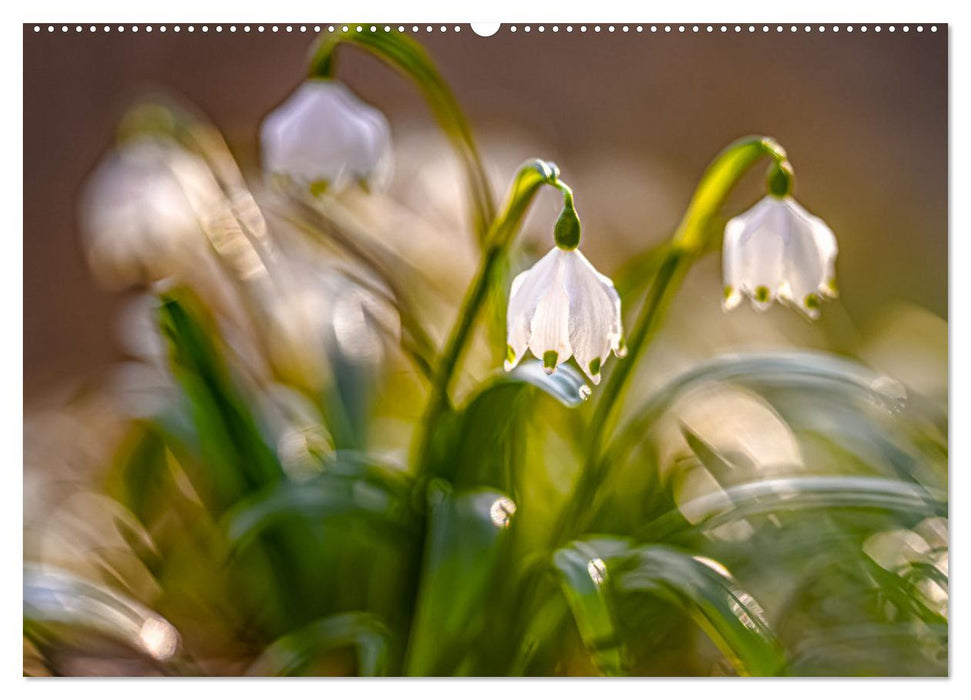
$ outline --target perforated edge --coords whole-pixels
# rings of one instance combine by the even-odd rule
[[[857,25],[829,24],[811,25],[805,24],[520,24],[500,25],[497,33],[585,33],[696,34],[791,33],[909,33],[938,32],[941,24],[862,24]],[[391,24],[376,25],[318,24],[93,24],[86,25],[49,24],[33,24],[33,32],[51,34],[140,33],[207,33],[252,34],[267,33],[314,34],[344,32],[393,32],[420,34],[439,33],[459,33],[469,29],[469,25]],[[471,33],[485,35],[472,28]]]

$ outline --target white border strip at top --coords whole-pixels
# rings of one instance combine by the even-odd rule
[[[738,24],[687,24],[518,24],[500,25],[500,31],[529,33],[533,31],[537,33],[669,33],[673,34],[778,33],[868,33],[906,33],[939,32],[939,24],[780,24],[776,23]],[[384,24],[380,25],[300,24],[52,24],[33,24],[33,31],[38,34],[77,33],[176,33],[267,33],[288,33],[383,32],[397,31],[403,33],[462,33],[462,24]],[[473,33],[481,33],[473,26]]]

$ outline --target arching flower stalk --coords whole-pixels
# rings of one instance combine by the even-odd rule
[[[580,236],[580,223],[573,205],[571,196],[557,223],[555,235],[557,245],[531,268],[521,273],[513,280],[507,314],[507,348],[504,366],[507,372],[515,367],[528,349],[542,361],[548,374],[572,356],[585,374],[596,384],[600,383],[602,365],[612,351],[619,358],[626,354],[623,339],[620,298],[611,280],[597,271],[577,248]]]
[[[339,46],[345,45],[356,46],[382,61],[413,82],[420,91],[440,127],[452,146],[464,169],[478,242],[484,247],[487,235],[496,218],[496,214],[492,191],[470,126],[451,90],[434,63],[418,42],[399,32],[354,31],[322,34],[311,55],[309,70],[311,79],[331,79],[335,78]]]
[[[549,260],[520,275],[514,283],[511,298],[512,313],[507,315],[508,324],[506,368],[511,369],[521,358],[533,337],[534,354],[545,359],[550,371],[581,349],[578,356],[587,360],[583,368],[596,384],[600,366],[610,351],[623,356],[624,346],[621,336],[619,300],[609,279],[598,275],[576,248],[580,238],[580,223],[574,207],[572,190],[559,177],[559,170],[554,163],[532,158],[521,166],[513,179],[504,209],[493,223],[486,238],[482,261],[468,291],[441,357],[435,376],[417,452],[425,460],[419,469],[434,468],[431,445],[437,422],[450,405],[449,390],[496,270],[506,254],[533,200],[542,186],[556,187],[563,195],[564,207],[555,227],[556,248],[548,256]],[[573,306],[555,292],[543,305],[542,316],[537,316],[546,293],[555,288],[542,282],[557,279],[565,292],[567,275],[574,300]],[[552,324],[555,334],[538,325],[551,317],[562,319]],[[545,270],[548,263],[555,270],[549,278]],[[581,309],[596,316],[592,319],[580,315]],[[570,337],[572,316],[576,346]],[[538,267],[541,274],[534,280],[529,279]],[[556,350],[556,357],[547,353]]]
[[[755,209],[731,221],[724,239],[727,307],[736,305],[742,292],[750,293],[758,304],[769,301],[772,289],[779,298],[798,305],[809,317],[815,317],[820,297],[836,295],[833,271],[837,244],[824,223],[807,213],[789,197],[793,178],[786,152],[773,138],[751,135],[732,143],[713,160],[704,174],[654,276],[637,319],[631,325],[629,339],[630,359],[616,368],[605,385],[589,427],[588,461],[554,530],[565,538],[578,529],[590,512],[587,497],[593,485],[602,482],[610,465],[602,461],[602,447],[638,358],[657,331],[673,297],[694,261],[709,249],[713,221],[733,189],[754,165],[766,157],[772,161],[766,181],[772,201],[758,204]],[[755,232],[768,223],[769,235]],[[772,287],[758,280],[763,279],[777,283]]]
[[[340,190],[354,183],[368,189],[382,189],[389,183],[393,167],[390,130],[387,120],[381,112],[361,101],[342,82],[326,79],[312,79],[305,82],[281,105],[264,120],[261,129],[261,141],[264,170],[272,177],[282,179],[315,194]]]
[[[724,290],[723,309],[728,310],[736,307],[745,295],[749,297],[757,310],[766,310],[775,299],[797,309],[811,319],[818,318],[821,299],[836,297],[835,262],[838,250],[835,237],[829,227],[819,218],[809,213],[790,196],[792,181],[791,173],[785,165],[773,167],[769,175],[769,194],[746,212],[730,220],[725,229],[723,249]]]

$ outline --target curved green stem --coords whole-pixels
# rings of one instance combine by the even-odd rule
[[[420,462],[428,458],[429,439],[437,421],[449,405],[449,396],[454,377],[476,319],[486,299],[493,273],[505,255],[522,222],[529,207],[541,187],[545,185],[560,187],[558,168],[554,164],[537,159],[525,162],[519,169],[512,183],[505,208],[495,221],[485,238],[485,249],[478,269],[458,314],[457,319],[442,354],[432,385],[431,393],[424,421],[424,433],[420,442],[417,457]]]
[[[710,247],[711,225],[730,193],[746,173],[757,163],[766,157],[772,160],[773,170],[779,165],[788,165],[785,152],[775,140],[768,137],[752,136],[737,140],[717,155],[704,174],[680,223],[674,233],[640,313],[627,338],[628,358],[617,364],[607,380],[591,421],[588,453],[586,463],[555,531],[558,537],[568,537],[578,529],[570,523],[582,518],[583,505],[603,478],[605,467],[600,459],[604,438],[619,407],[637,359],[652,339],[673,297],[694,261]]]
[[[495,204],[482,161],[469,124],[449,87],[422,46],[409,38],[396,32],[372,31],[368,23],[361,25],[361,31],[355,31],[358,25],[348,26],[349,30],[324,37],[314,50],[310,63],[309,75],[313,78],[333,78],[336,71],[336,50],[340,44],[351,44],[366,50],[415,82],[443,131],[450,141],[464,168],[472,203],[474,225],[479,243],[484,246],[486,236],[495,216]]]

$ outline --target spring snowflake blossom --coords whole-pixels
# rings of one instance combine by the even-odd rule
[[[80,224],[88,261],[98,279],[109,288],[120,289],[137,284],[153,282],[183,270],[205,244],[199,216],[213,207],[218,195],[205,163],[197,157],[164,140],[142,138],[130,142],[111,152],[100,162],[85,184],[81,197]]]
[[[835,262],[838,250],[836,240],[830,228],[819,218],[810,214],[790,196],[767,195],[748,211],[730,220],[725,229],[723,254],[724,290],[723,309],[731,310],[741,302],[743,295],[750,297],[756,310],[765,310],[775,298],[796,308],[812,320],[818,318],[821,298],[835,298],[837,294],[835,278]]]
[[[598,272],[577,249],[567,250],[556,246],[531,268],[516,276],[512,284],[507,316],[507,351],[504,367],[508,371],[515,367],[528,349],[538,358],[543,360],[546,371],[550,373],[561,363],[573,356],[583,371],[595,384],[599,384],[601,367],[612,350],[619,358],[626,354],[623,339],[620,298],[611,280]]]
[[[380,189],[387,185],[393,168],[390,131],[387,120],[381,112],[358,99],[344,84],[333,80],[313,79],[305,82],[281,105],[264,120],[261,129],[261,140],[264,170],[272,176],[281,177],[317,193],[327,190],[338,190],[349,184],[356,183],[368,189]]]

